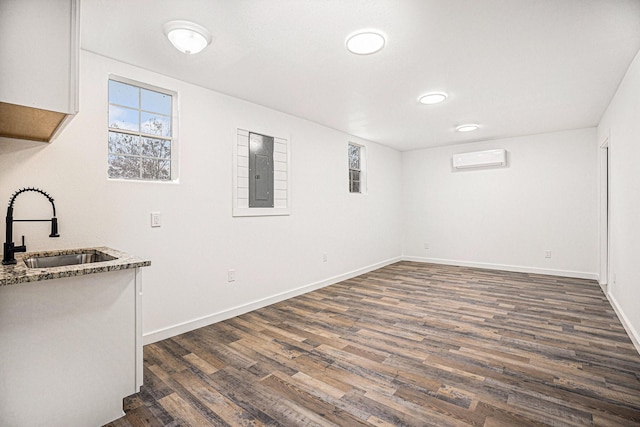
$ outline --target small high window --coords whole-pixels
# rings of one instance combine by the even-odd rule
[[[363,162],[362,155],[363,147],[349,142],[348,147],[349,180],[349,193],[363,193]]]
[[[108,177],[114,179],[128,179],[158,181],[169,181],[176,176],[172,165],[172,155],[174,151],[174,130],[173,117],[174,93],[139,83],[111,77],[109,81],[108,154]]]

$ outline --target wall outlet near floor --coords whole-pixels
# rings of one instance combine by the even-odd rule
[[[151,227],[160,227],[161,225],[161,213],[159,212],[151,212]]]
[[[429,245],[428,243],[424,243],[424,249],[427,250],[429,249]]]
[[[228,269],[228,276],[227,281],[230,282],[235,282],[236,278],[236,272],[234,269],[230,269],[229,271]]]
[[[328,259],[327,254],[328,253],[323,253],[322,256],[322,260],[323,262],[327,262]]]
[[[545,250],[545,258],[551,258],[551,250]]]

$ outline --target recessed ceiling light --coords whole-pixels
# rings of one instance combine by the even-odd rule
[[[461,132],[469,132],[477,130],[479,127],[479,125],[477,124],[465,124],[457,127],[456,126],[456,131]]]
[[[447,98],[447,94],[443,93],[430,93],[424,95],[420,97],[418,101],[422,104],[424,104],[428,105],[440,103],[446,100]]]
[[[384,46],[386,41],[383,35],[377,32],[371,31],[364,31],[353,35],[348,38],[346,44],[347,49],[354,54],[363,55],[373,54],[381,50]]]
[[[203,27],[197,24],[187,21],[176,20],[165,23],[163,27],[164,33],[175,47],[182,52],[188,54],[194,54],[203,50],[212,40],[210,33]]]

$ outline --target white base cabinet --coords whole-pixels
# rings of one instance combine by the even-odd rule
[[[0,426],[17,426],[100,426],[122,416],[122,398],[139,391],[142,379],[141,292],[141,273],[139,268],[123,270],[0,287]]]

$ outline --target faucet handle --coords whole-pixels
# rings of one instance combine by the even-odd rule
[[[16,252],[26,252],[25,237],[23,234],[22,239],[22,245],[20,246],[14,246],[13,251]]]

